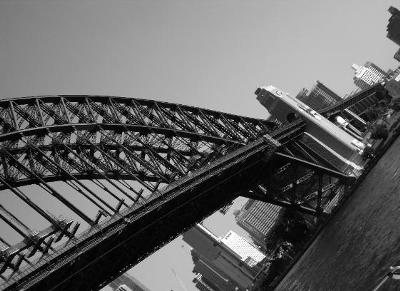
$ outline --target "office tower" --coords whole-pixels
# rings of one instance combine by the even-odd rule
[[[222,238],[216,236],[201,225],[197,225],[183,234],[183,240],[193,248],[191,252],[194,265],[193,273],[197,275],[194,281],[199,290],[224,291],[243,291],[252,287],[255,280],[262,270],[265,257],[260,251],[233,231],[229,231],[227,235]]]
[[[110,283],[109,286],[110,287],[115,291],[150,291],[150,289],[146,288],[143,284],[133,277],[127,273],[125,273]]]
[[[304,88],[297,94],[296,98],[315,110],[318,111],[330,106],[343,99],[334,92],[318,80],[317,83],[310,91]]]
[[[267,203],[260,201],[249,199],[239,212],[235,217],[238,225],[247,231],[250,235],[255,243],[259,246],[265,248],[265,240],[274,224],[282,208],[278,206]]]
[[[387,26],[387,37],[397,44],[400,45],[400,11],[396,8],[391,6],[388,10],[391,14],[391,17],[389,18],[389,22]]]
[[[370,88],[371,86],[376,84],[382,81],[387,75],[387,73],[374,64],[370,62],[366,62],[365,66],[361,66],[354,64],[353,63],[352,67],[355,71],[355,74],[353,78],[354,82],[356,86],[363,90],[366,89]]]

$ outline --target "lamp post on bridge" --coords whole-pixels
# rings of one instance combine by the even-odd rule
[[[391,265],[390,270],[378,284],[373,290],[374,291],[375,291],[379,290],[382,285],[389,279],[398,280],[400,280],[400,266],[392,266]]]

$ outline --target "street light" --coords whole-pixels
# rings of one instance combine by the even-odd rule
[[[385,276],[373,290],[373,291],[377,291],[388,279],[399,280],[400,280],[400,266],[392,266],[391,265],[390,270]]]

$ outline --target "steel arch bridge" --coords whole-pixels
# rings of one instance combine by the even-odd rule
[[[238,196],[243,196],[268,202],[318,216],[329,213],[338,195],[343,195],[353,178],[341,173],[302,142],[304,124],[300,119],[286,126],[269,121],[176,104],[131,98],[108,96],[77,96],[59,95],[17,98],[0,100],[0,190],[4,193],[0,201],[0,219],[8,229],[0,238],[1,255],[0,262],[1,287],[9,290],[20,289],[43,290],[48,289],[65,290],[94,289],[102,286],[192,225]],[[324,111],[324,116],[333,117],[350,109],[360,117],[369,106],[381,98],[382,88],[374,87]]]

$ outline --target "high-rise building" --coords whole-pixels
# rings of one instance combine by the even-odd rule
[[[389,18],[389,22],[387,26],[387,37],[400,46],[400,11],[396,8],[391,6],[388,10],[391,14],[391,17]]]
[[[296,98],[298,99],[310,107],[317,111],[323,109],[332,105],[342,100],[342,98],[322,83],[319,81],[317,81],[315,86],[309,91],[304,88],[297,94]]]
[[[366,62],[364,66],[360,66],[355,64],[351,65],[355,72],[353,79],[356,86],[363,90],[367,89],[376,84],[382,81],[387,75],[387,73],[380,68],[374,64],[370,62]]]
[[[270,204],[265,202],[249,199],[236,216],[236,220],[239,225],[249,233],[253,240],[258,246],[263,247],[265,246],[265,240],[274,224],[282,208],[276,205]]]
[[[191,252],[194,265],[193,272],[197,275],[194,281],[199,290],[216,291],[244,291],[251,288],[257,276],[262,271],[265,255],[243,238],[232,231],[222,238],[217,237],[207,229],[201,225],[197,225],[183,234],[183,240],[193,248]]]
[[[115,291],[150,291],[150,289],[146,288],[143,284],[133,277],[127,273],[125,273],[110,283],[109,286],[110,287]]]

